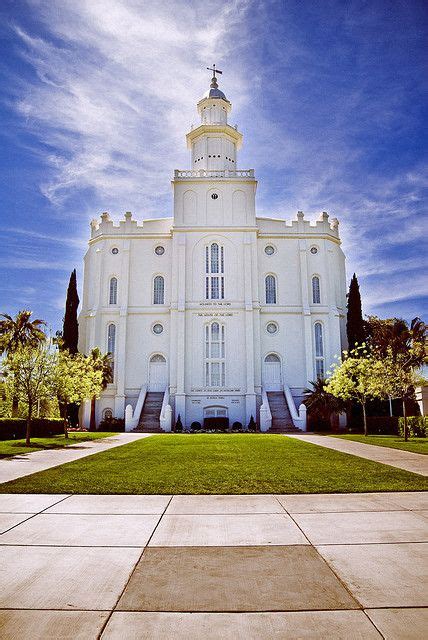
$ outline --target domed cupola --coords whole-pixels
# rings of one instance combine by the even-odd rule
[[[237,151],[242,143],[242,135],[237,129],[228,124],[228,116],[232,109],[232,105],[223,92],[219,89],[216,74],[223,73],[214,66],[208,70],[213,71],[210,87],[197,104],[197,109],[201,119],[200,125],[187,134],[187,143],[192,152],[192,170],[210,170],[215,171],[236,170],[237,158]]]

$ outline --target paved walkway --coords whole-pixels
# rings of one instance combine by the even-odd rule
[[[428,476],[428,456],[423,454],[414,453],[392,448],[357,442],[333,437],[307,434],[287,434],[287,437],[295,438],[331,449],[361,457],[367,459],[399,468],[411,472],[425,476]]]
[[[5,494],[0,496],[0,564],[2,568],[2,586],[0,590],[0,635],[3,640],[95,639],[110,640],[197,640],[334,639],[423,639],[428,627],[427,569],[428,559],[428,492],[365,494],[217,496],[111,495],[87,496]]]
[[[0,460],[0,483],[6,482],[41,471],[97,453],[132,442],[141,438],[150,436],[152,434],[134,433],[122,433],[109,437],[80,443],[59,449],[49,449],[16,456]]]

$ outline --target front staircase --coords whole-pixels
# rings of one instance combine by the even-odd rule
[[[294,426],[283,390],[277,392],[267,392],[267,395],[270,409],[272,416],[272,425],[268,432],[269,433],[299,433],[302,431]]]
[[[160,427],[160,416],[163,400],[163,393],[149,392],[146,395],[139,422],[137,427],[132,431],[137,432],[160,433],[164,432]]]

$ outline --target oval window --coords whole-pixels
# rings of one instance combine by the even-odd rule
[[[157,334],[161,334],[163,331],[163,327],[160,323],[156,323],[153,327],[152,329],[153,333]]]

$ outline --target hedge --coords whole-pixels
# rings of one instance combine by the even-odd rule
[[[407,419],[408,436],[412,437],[426,437],[428,432],[428,416],[410,416]],[[399,421],[399,435],[404,437],[404,418],[400,416]]]
[[[31,437],[48,437],[62,434],[64,431],[63,421],[60,419],[47,419],[36,418],[32,419]],[[0,440],[19,439],[25,438],[26,434],[26,420],[19,418],[0,418]]]

